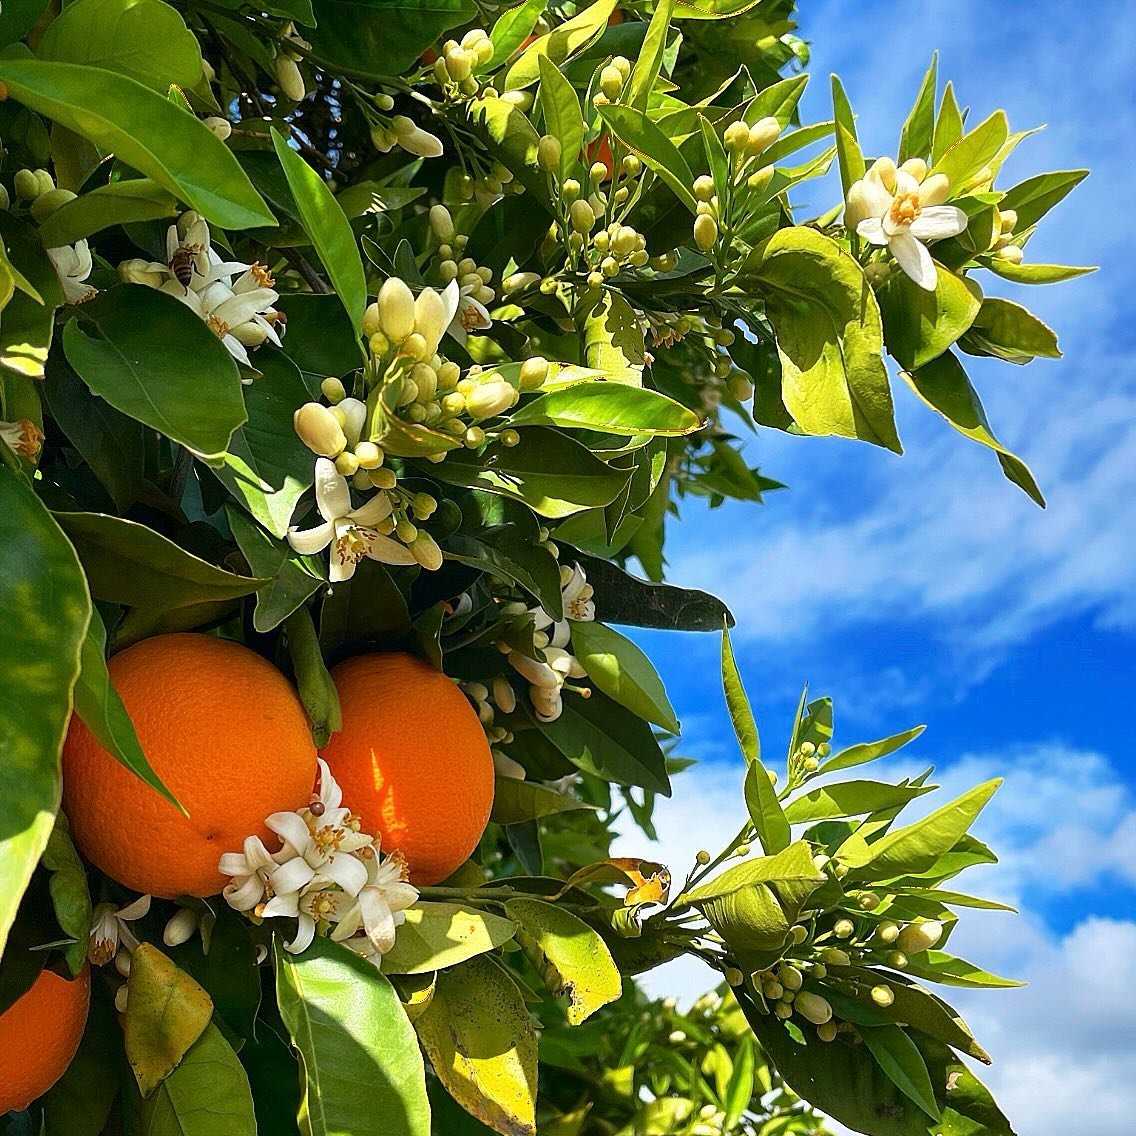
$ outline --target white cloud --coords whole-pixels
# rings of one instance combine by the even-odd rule
[[[960,889],[1018,904],[1021,916],[964,910],[950,949],[990,970],[1029,982],[1024,989],[974,992],[943,988],[994,1058],[994,1066],[978,1071],[1023,1136],[1063,1136],[1090,1131],[1095,1136],[1129,1136],[1136,1107],[1136,920],[1131,854],[1136,844],[1136,801],[1115,767],[1101,754],[1045,743],[996,754],[970,754],[948,765],[936,778],[943,790],[919,800],[925,812],[981,781],[1001,774],[1007,781],[983,813],[974,831],[1002,857],[1000,865],[975,869],[957,882]],[[645,855],[665,861],[680,881],[701,846],[715,853],[744,819],[740,762],[708,764],[676,779],[674,798],[659,801],[655,815],[661,842],[654,846],[633,832],[617,842],[618,855]],[[681,960],[650,974],[644,982],[652,992],[691,1000],[713,984],[713,973],[695,960]],[[920,763],[897,756],[877,764],[872,775],[890,780],[907,775]],[[1099,897],[1110,887],[1117,897],[1114,908],[1092,911],[1079,908],[1087,889]],[[1076,914],[1066,932],[1048,926],[1045,914],[1059,908]]]

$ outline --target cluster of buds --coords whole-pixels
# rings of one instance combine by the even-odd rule
[[[623,55],[616,55],[601,69],[599,79],[599,91],[594,94],[592,99],[593,105],[600,106],[619,101],[631,72],[631,62]]]
[[[998,260],[1014,265],[1022,263],[1024,254],[1021,246],[1013,243],[1013,231],[1017,223],[1017,211],[1009,209],[998,211],[999,232],[995,239],[990,251]]]
[[[281,841],[281,849],[271,854],[258,836],[246,837],[242,852],[221,855],[218,871],[231,879],[222,892],[228,905],[257,922],[273,918],[297,919],[297,936],[284,948],[295,954],[306,949],[317,934],[328,935],[380,967],[382,956],[394,946],[397,927],[405,923],[405,911],[419,899],[419,893],[409,882],[409,864],[398,850],[381,856],[379,838],[362,832],[358,818],[342,805],[342,793],[326,762],[320,758],[317,788],[308,807],[292,812],[277,812],[266,818],[266,825]]]
[[[736,334],[732,329],[723,327],[721,317],[713,310],[701,314],[651,313],[648,317],[653,346],[673,347],[677,343],[684,343],[686,350],[692,354],[694,363],[680,371],[684,381],[696,388],[704,411],[709,415],[716,413],[725,393],[743,403],[753,396],[753,386],[747,376],[735,368],[728,350],[735,342]]]
[[[461,688],[474,705],[490,743],[496,775],[524,781],[526,775],[526,769],[499,747],[510,744],[515,740],[513,732],[506,727],[495,723],[495,716],[498,711],[505,715],[510,715],[515,711],[517,704],[516,692],[507,675],[499,674],[492,679],[489,685],[476,681],[467,681],[460,684]]]
[[[294,23],[289,22],[281,32],[281,43],[276,52],[274,67],[277,84],[282,94],[291,101],[298,103],[306,97],[306,86],[298,65],[303,57],[302,53],[311,49],[310,43],[299,36],[295,29]]]
[[[387,153],[398,147],[418,157],[427,158],[440,157],[444,151],[443,144],[437,136],[423,129],[406,115],[396,115],[389,117],[382,115],[374,115],[371,122],[370,137],[375,149],[381,153]],[[389,95],[382,98],[389,99]]]
[[[431,232],[438,242],[436,272],[443,286],[456,280],[459,298],[456,322],[450,330],[460,342],[464,344],[465,335],[473,331],[487,329],[491,324],[488,307],[497,297],[491,285],[494,270],[487,266],[480,265],[471,257],[464,255],[468,240],[467,234],[456,232],[452,216],[444,205],[436,204],[430,208],[429,217]]]
[[[560,567],[561,590],[564,618],[556,622],[541,606],[529,607],[520,602],[506,603],[500,613],[507,618],[522,620],[532,627],[532,653],[518,648],[519,636],[510,634],[508,626],[495,644],[515,671],[529,683],[529,699],[536,717],[540,722],[551,722],[560,717],[563,707],[562,694],[567,689],[585,698],[590,697],[590,688],[572,685],[568,680],[587,678],[587,672],[568,648],[571,641],[571,623],[592,621],[595,617],[594,589],[587,582],[585,572],[577,565]],[[556,554],[558,550],[549,542],[545,542]]]
[[[474,28],[465,33],[460,43],[452,39],[445,42],[441,54],[433,61],[433,75],[443,89],[456,86],[463,95],[475,95],[479,89],[479,84],[473,73],[476,68],[488,65],[494,56],[494,45],[487,32],[481,28]]]

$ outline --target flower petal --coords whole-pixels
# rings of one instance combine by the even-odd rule
[[[365,864],[354,856],[347,854],[335,854],[329,858],[320,870],[321,875],[335,882],[349,895],[357,896],[362,888],[367,884],[368,874]]]
[[[889,242],[889,248],[900,267],[921,289],[934,292],[937,282],[937,273],[934,263],[927,249],[909,232],[894,235]]]
[[[310,945],[314,938],[316,925],[312,917],[304,913],[300,913],[298,919],[298,926],[296,938],[292,942],[285,945],[285,949],[290,953],[297,954],[302,953]]]
[[[390,515],[392,511],[392,506],[389,496],[384,492],[380,490],[361,506],[348,514],[347,519],[362,527],[373,527]]]
[[[149,913],[152,897],[148,894],[144,894],[119,910],[116,916],[121,920],[131,921],[142,917]]]
[[[873,244],[884,245],[888,244],[888,238],[884,230],[882,219],[871,217],[859,222],[856,230],[859,236]]]
[[[289,893],[274,896],[269,900],[261,914],[264,918],[287,917],[296,917],[300,914],[299,907],[299,893]]]
[[[384,894],[379,888],[367,887],[360,893],[359,902],[368,938],[378,952],[383,953],[390,950],[395,940],[395,926],[392,912]]]
[[[334,536],[334,523],[329,521],[310,529],[300,530],[291,527],[287,532],[287,540],[293,550],[302,555],[312,555],[321,551],[330,544]]]
[[[240,880],[235,880],[224,888],[223,893],[225,899],[229,906],[238,911],[248,911],[253,909],[262,899],[264,895],[263,883],[258,876],[251,875]]]
[[[315,461],[314,488],[317,507],[324,520],[331,522],[345,517],[351,509],[348,482],[337,472],[333,462],[323,456]]]
[[[919,217],[911,225],[909,231],[912,236],[925,241],[933,241],[956,236],[966,229],[968,222],[967,214],[955,206],[943,205],[924,207]]]
[[[315,871],[303,858],[297,857],[286,862],[276,869],[269,877],[273,890],[277,895],[281,895],[300,891],[315,877]]]
[[[411,565],[417,563],[413,555],[406,546],[395,540],[369,529],[367,557],[378,562],[395,565]]]
[[[265,822],[268,828],[278,835],[296,856],[304,856],[311,843],[311,833],[303,819],[294,812],[281,811],[269,815]]]

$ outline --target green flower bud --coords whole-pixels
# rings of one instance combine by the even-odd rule
[[[777,119],[772,117],[765,117],[749,128],[745,146],[746,153],[751,156],[759,154],[775,141],[781,133],[781,127]]]
[[[711,858],[710,853],[706,850],[699,850],[696,854],[695,859],[697,864],[704,866],[709,863]]]
[[[886,962],[888,966],[894,969],[901,970],[906,968],[909,961],[906,954],[898,950],[896,950],[889,953],[886,957]]]
[[[784,991],[783,986],[778,982],[774,980],[768,980],[762,984],[762,991],[765,997],[770,1001],[780,1000]]]
[[[606,97],[610,100],[618,99],[623,87],[624,77],[618,69],[611,65],[607,65],[602,70],[600,76],[600,87]]]
[[[808,968],[811,976],[818,980],[824,979],[827,975],[828,971],[825,964],[818,962],[810,963]]]
[[[38,189],[38,196],[50,192],[56,188],[54,180],[48,170],[41,168],[37,168],[34,172],[37,181]]]
[[[767,165],[752,173],[747,179],[747,185],[750,190],[754,192],[763,192],[769,185],[773,177],[775,171],[773,165]]]
[[[826,947],[819,952],[819,956],[828,966],[848,966],[850,963],[849,955],[844,951],[838,948],[832,947]]]
[[[540,356],[535,356],[522,362],[519,374],[519,383],[522,391],[528,391],[535,390],[542,386],[547,379],[549,371],[549,365],[548,360]]]
[[[598,185],[604,181],[610,176],[610,172],[608,168],[603,162],[597,161],[592,164],[589,169],[589,178],[593,184]]]
[[[619,230],[612,241],[612,247],[617,255],[626,256],[635,251],[638,234],[634,229],[628,226],[622,226]]]
[[[1024,256],[1023,248],[1015,245],[1009,244],[999,249],[995,253],[995,258],[1002,262],[1016,265],[1022,263]]]
[[[872,988],[870,994],[872,1001],[878,1006],[885,1008],[891,1006],[895,999],[894,993],[890,987],[886,985],[881,984]]]
[[[346,388],[340,379],[336,377],[328,377],[321,381],[321,392],[328,401],[334,404],[339,402],[347,396]]]
[[[373,97],[373,102],[381,111],[388,112],[394,107],[394,100],[392,96],[384,92],[377,92]]]
[[[418,528],[411,522],[408,519],[404,518],[396,523],[395,534],[403,543],[409,544],[415,540],[419,534]]]
[[[344,477],[352,477],[360,468],[360,463],[354,454],[350,451],[345,450],[335,458],[335,467],[338,473]]]
[[[278,86],[287,99],[294,102],[301,102],[307,93],[303,78],[295,60],[291,56],[281,52],[275,58],[275,74]]]
[[[464,431],[463,444],[469,449],[477,448],[485,443],[485,431],[478,426],[470,426]]]
[[[833,1042],[836,1038],[838,1030],[834,1022],[830,1021],[822,1024],[817,1028],[817,1036],[820,1041],[827,1043]]]
[[[839,939],[850,939],[855,933],[855,924],[849,919],[845,918],[841,918],[836,920],[833,926],[833,934]]]
[[[320,403],[308,402],[295,411],[293,418],[294,429],[299,438],[315,454],[335,459],[345,448],[347,440],[341,425],[331,410]]]
[[[41,224],[45,221],[62,206],[75,199],[77,195],[73,191],[57,188],[40,195],[31,205],[31,215],[36,222]]]
[[[799,923],[790,928],[790,941],[793,946],[798,946],[807,940],[809,935],[808,929]]]
[[[618,274],[619,270],[619,265],[613,257],[609,256],[603,259],[600,266],[600,270],[605,276],[612,277]]]
[[[831,753],[831,745],[826,742],[822,742],[817,747],[817,756],[823,759],[828,757]]]
[[[862,910],[871,911],[878,907],[880,903],[880,898],[874,892],[863,892],[857,898],[858,905]]]
[[[744,981],[744,975],[737,967],[729,966],[723,972],[725,980],[730,987],[740,987]]]
[[[570,202],[574,202],[579,195],[581,190],[580,182],[573,178],[569,178],[562,183],[561,190],[561,194],[565,201]]]
[[[942,923],[937,921],[927,921],[908,924],[899,934],[896,941],[897,948],[906,955],[916,954],[934,947],[941,939],[944,929]]]
[[[39,184],[34,171],[27,169],[22,169],[17,171],[14,177],[14,187],[16,196],[22,200],[29,201],[34,200],[40,193]]]
[[[878,925],[875,931],[875,938],[885,944],[893,944],[899,936],[900,932],[899,924],[890,920],[886,920]]]
[[[730,360],[724,357],[720,357],[715,360],[714,369],[715,375],[720,378],[725,378],[730,375],[732,368]]]
[[[417,390],[416,401],[427,402],[433,400],[437,389],[437,373],[432,366],[426,363],[417,363],[412,367],[410,378]]]
[[[742,843],[734,851],[734,855],[740,858],[748,856],[751,850],[750,845]]]
[[[875,261],[864,267],[864,276],[871,287],[878,288],[888,280],[891,274],[891,266],[885,261]]]
[[[502,431],[498,434],[498,439],[503,446],[511,448],[519,444],[521,440],[520,433],[514,429],[510,428]]]
[[[475,48],[478,64],[483,67],[491,62],[495,51],[495,47],[491,39],[487,35],[476,44]]]
[[[369,472],[372,484],[377,488],[385,490],[389,490],[394,489],[397,484],[397,476],[394,471],[388,468],[380,468]]]
[[[624,157],[621,161],[621,168],[624,175],[630,178],[638,177],[642,170],[642,162],[636,155],[630,154]]]
[[[787,1002],[777,1001],[773,1007],[775,1015],[780,1019],[785,1020],[789,1019],[793,1013],[793,1006]]]
[[[9,193],[6,187],[0,182],[0,210],[6,210],[9,208],[11,201]]]
[[[805,992],[798,995],[794,1004],[795,1010],[803,1017],[814,1025],[822,1026],[830,1022],[833,1014],[831,1004],[824,998],[815,994]]]
[[[777,974],[778,979],[782,985],[788,990],[795,992],[799,990],[803,983],[803,977],[800,971],[795,967],[789,964],[782,964],[779,968]]]
[[[480,385],[466,397],[466,412],[475,419],[483,419],[497,416],[515,404],[517,391],[507,381],[499,380]]]
[[[695,179],[692,187],[695,197],[700,201],[709,202],[715,191],[713,178],[708,175],[701,175]]]
[[[570,223],[575,230],[583,235],[589,233],[595,224],[595,214],[590,206],[586,201],[578,199],[573,201],[570,210]]]
[[[428,571],[435,571],[441,568],[443,561],[443,555],[437,543],[429,533],[424,531],[419,531],[417,535],[409,545],[410,551],[419,565]]]
[[[538,165],[546,172],[551,173],[559,171],[562,154],[562,147],[558,138],[549,134],[544,134],[540,139],[538,144],[537,157]]]
[[[354,453],[359,463],[360,468],[367,471],[378,469],[383,463],[385,456],[382,450],[375,443],[368,441],[362,441],[354,448]]]
[[[438,388],[442,390],[452,390],[460,380],[460,368],[456,362],[446,361],[437,370],[437,378]]]
[[[431,228],[440,242],[448,242],[454,237],[455,231],[452,217],[445,205],[436,204],[429,210],[429,219]]]
[[[746,376],[739,373],[734,373],[729,376],[727,388],[731,396],[743,404],[749,401],[754,396],[754,385]]]
[[[740,119],[729,124],[724,133],[724,143],[727,150],[736,153],[745,149],[749,136],[749,125]]]
[[[717,241],[718,235],[718,228],[714,218],[706,215],[702,215],[695,218],[693,232],[695,241],[699,248],[705,251],[711,249]]]
[[[597,270],[593,270],[588,274],[587,281],[590,288],[595,289],[601,287],[604,281],[603,273]]]

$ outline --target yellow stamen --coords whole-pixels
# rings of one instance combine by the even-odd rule
[[[922,211],[918,191],[898,194],[893,201],[889,211],[889,218],[893,226],[897,228],[909,226],[918,218]]]
[[[258,262],[254,262],[248,269],[259,287],[271,289],[275,284],[275,280],[268,268],[264,265]]]
[[[222,339],[229,333],[230,329],[229,325],[215,315],[210,313],[206,321],[207,325],[217,338]]]

